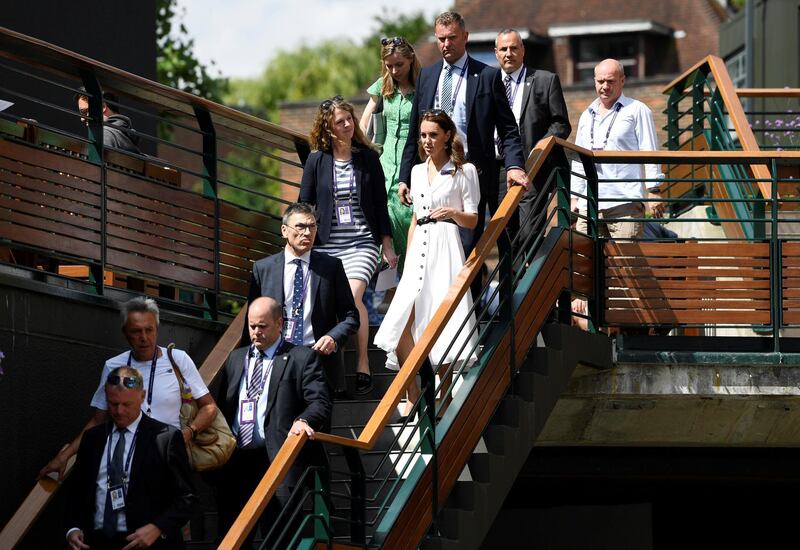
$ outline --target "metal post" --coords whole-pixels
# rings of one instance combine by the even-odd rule
[[[89,139],[93,142],[89,145],[88,156],[90,161],[99,165],[100,169],[100,265],[94,264],[90,265],[90,272],[93,279],[96,291],[100,295],[104,295],[104,277],[107,260],[107,172],[104,159],[103,112],[103,99],[100,84],[95,74],[89,70],[82,70],[80,73],[83,85],[87,93],[87,98],[89,105],[89,118],[88,123]]]
[[[366,544],[366,497],[365,474],[363,466],[358,450],[352,447],[342,446],[341,448],[346,460],[351,477],[350,532],[351,542],[355,544]]]
[[[592,238],[594,250],[593,265],[593,293],[588,302],[588,309],[589,314],[588,327],[591,332],[595,333],[603,323],[604,285],[604,256],[603,243],[599,236],[598,176],[594,163],[589,159],[582,159],[587,185],[587,225],[588,235]]]
[[[421,379],[422,390],[420,406],[418,412],[420,419],[419,425],[420,435],[422,439],[420,447],[423,453],[431,454],[432,489],[431,508],[431,532],[435,532],[438,509],[438,465],[435,433],[436,423],[435,378],[430,360],[426,358],[419,371]]]
[[[213,296],[205,295],[206,305],[212,319],[216,320],[218,316],[218,299],[220,292],[220,207],[217,180],[217,156],[215,127],[208,109],[200,105],[195,105],[194,110],[198,125],[203,135],[203,150],[202,154],[204,169],[204,194],[214,199],[214,291]]]
[[[315,486],[314,499],[314,513],[315,517],[314,524],[314,536],[316,541],[321,541],[330,543],[329,529],[331,525],[330,507],[328,501],[326,484],[323,478],[323,473],[318,469],[314,471],[314,482]],[[320,523],[321,519],[324,523],[324,525]]]
[[[679,150],[679,137],[680,133],[679,120],[679,110],[678,106],[683,93],[675,87],[671,91],[668,99],[666,111],[667,121],[667,148],[670,150]]]
[[[558,305],[558,321],[562,324],[570,324],[572,315],[571,293],[573,272],[572,265],[572,238],[570,212],[570,197],[569,180],[564,177],[562,170],[556,167],[555,170],[556,177],[557,207],[558,211],[557,215],[559,227],[569,232],[569,289],[565,290],[560,293],[557,301]]]
[[[779,215],[778,186],[778,175],[776,158],[771,161],[772,174],[771,183],[771,225],[770,258],[771,314],[771,320],[773,332],[773,353],[780,353],[780,328],[782,324],[782,252],[778,229]]]

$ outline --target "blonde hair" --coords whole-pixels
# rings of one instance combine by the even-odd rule
[[[309,136],[309,139],[312,150],[316,150],[326,152],[331,152],[333,145],[333,135],[332,131],[334,114],[336,109],[347,111],[353,117],[354,131],[352,143],[354,147],[358,146],[367,149],[373,149],[373,146],[364,134],[356,120],[355,111],[353,105],[345,100],[340,96],[336,96],[332,98],[324,100],[320,105]]]
[[[413,46],[403,37],[395,37],[390,39],[382,39],[381,56],[381,72],[382,84],[380,95],[386,98],[393,96],[398,87],[396,82],[387,69],[384,60],[390,55],[397,53],[407,59],[411,60],[411,66],[409,72],[409,83],[414,89],[421,69],[421,65],[415,53]],[[382,43],[386,40],[386,44]]]
[[[423,113],[420,123],[427,121],[435,123],[445,132],[450,132],[450,137],[445,145],[445,149],[449,156],[450,160],[456,168],[456,171],[461,170],[465,160],[464,146],[460,138],[457,134],[457,129],[455,124],[449,116],[443,111],[439,109],[433,109]],[[420,157],[425,159],[426,155],[420,139],[418,147]]]

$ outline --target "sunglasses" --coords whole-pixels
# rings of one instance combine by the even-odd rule
[[[398,46],[402,44],[406,44],[408,42],[404,38],[400,37],[395,37],[389,38],[385,37],[381,39],[381,45],[386,46],[390,44],[396,46]]]
[[[329,110],[334,103],[340,103],[344,100],[342,96],[338,95],[323,101],[320,105],[321,110]]]
[[[141,381],[137,377],[130,376],[108,375],[106,383],[110,386],[122,386],[129,389],[136,389],[142,387]]]
[[[431,109],[424,111],[422,114],[423,117],[428,116],[448,116],[448,115],[444,110],[440,109]]]
[[[88,117],[89,113],[89,108],[87,107],[85,108],[80,108],[79,111],[80,115],[84,117]]]

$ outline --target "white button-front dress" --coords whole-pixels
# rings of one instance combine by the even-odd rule
[[[414,342],[418,342],[446,295],[451,285],[464,265],[465,257],[457,224],[440,222],[416,226],[408,251],[403,274],[389,308],[374,340],[375,345],[389,353],[395,350],[413,309],[415,318],[410,331]],[[418,219],[429,215],[430,211],[438,207],[452,207],[468,213],[476,213],[480,195],[477,171],[472,164],[466,163],[457,172],[449,161],[432,181],[428,181],[428,162],[413,166],[411,184],[414,213]],[[474,314],[469,313],[473,302],[468,290],[442,333],[437,339],[430,354],[431,364],[462,362],[466,359],[474,361],[475,355],[467,356],[477,342],[477,335],[473,330],[476,323]],[[459,328],[468,314],[470,318],[459,334]],[[468,344],[457,358],[458,352],[468,338]],[[444,354],[454,337],[457,342]]]

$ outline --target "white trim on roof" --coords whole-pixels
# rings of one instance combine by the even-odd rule
[[[553,37],[578,36],[585,35],[650,32],[667,35],[672,35],[671,29],[659,23],[649,20],[627,20],[625,21],[608,21],[592,23],[585,23],[558,24],[550,26],[548,30],[548,36]]]

